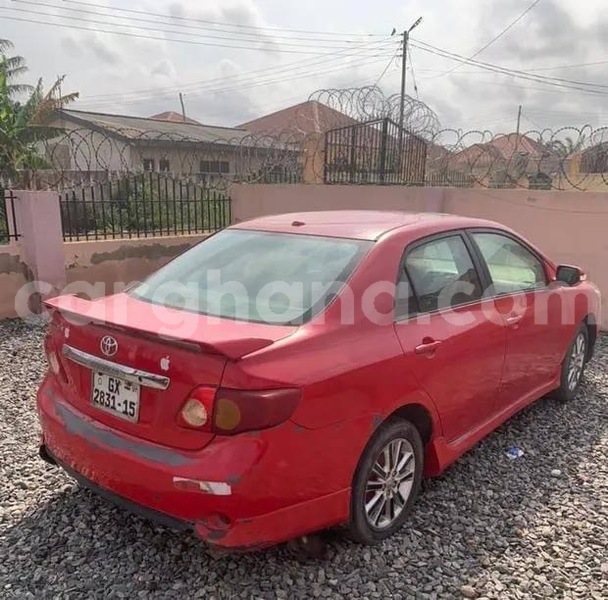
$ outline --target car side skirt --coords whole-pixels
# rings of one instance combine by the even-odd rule
[[[557,376],[554,380],[532,391],[517,402],[510,405],[473,430],[450,443],[443,437],[436,437],[429,444],[426,451],[425,464],[425,476],[431,477],[440,475],[447,467],[480,441],[491,433],[498,427],[514,415],[543,396],[559,387],[559,379]]]

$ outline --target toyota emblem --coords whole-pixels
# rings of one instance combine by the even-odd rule
[[[118,343],[114,337],[107,335],[102,338],[100,342],[100,347],[101,351],[105,356],[112,357],[117,353],[118,349]]]

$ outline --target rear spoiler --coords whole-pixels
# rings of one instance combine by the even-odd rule
[[[162,340],[170,344],[203,352],[222,355],[232,360],[237,360],[247,355],[267,347],[291,332],[280,326],[246,323],[227,319],[211,318],[204,315],[188,312],[139,301],[124,294],[119,294],[114,296],[93,300],[84,299],[74,295],[62,295],[44,301],[44,305],[52,314],[59,313],[70,323],[76,326],[91,324],[129,332],[149,339]],[[244,329],[258,329],[267,328],[271,334],[282,330],[280,336],[254,337],[247,335]],[[164,315],[170,323],[182,319],[176,326],[168,325],[162,318]],[[180,335],[186,328],[188,332],[187,336]]]

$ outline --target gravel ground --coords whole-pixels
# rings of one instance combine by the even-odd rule
[[[0,598],[309,598],[447,598],[474,597],[497,598],[608,598],[608,446],[607,425],[608,371],[608,337],[602,337],[578,399],[565,407],[544,399],[510,421],[457,462],[443,477],[429,481],[405,530],[377,548],[362,547],[337,539],[331,542],[327,561],[298,563],[282,548],[256,554],[211,559],[193,536],[174,533],[124,513],[78,487],[60,471],[44,464],[37,456],[38,430],[34,407],[34,392],[44,370],[41,327],[6,321],[0,325],[0,470]],[[510,461],[504,453],[511,445],[523,449],[524,457]]]

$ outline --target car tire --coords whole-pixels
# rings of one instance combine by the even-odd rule
[[[351,495],[350,517],[346,534],[354,541],[369,545],[377,544],[397,531],[404,524],[420,490],[424,459],[424,449],[420,434],[416,427],[406,420],[396,419],[385,422],[377,431],[365,449],[357,467],[353,481]]]
[[[589,333],[586,325],[583,322],[576,331],[567,351],[562,364],[560,380],[560,386],[550,395],[562,402],[567,402],[572,400],[575,396],[579,388],[583,375],[589,352]]]

